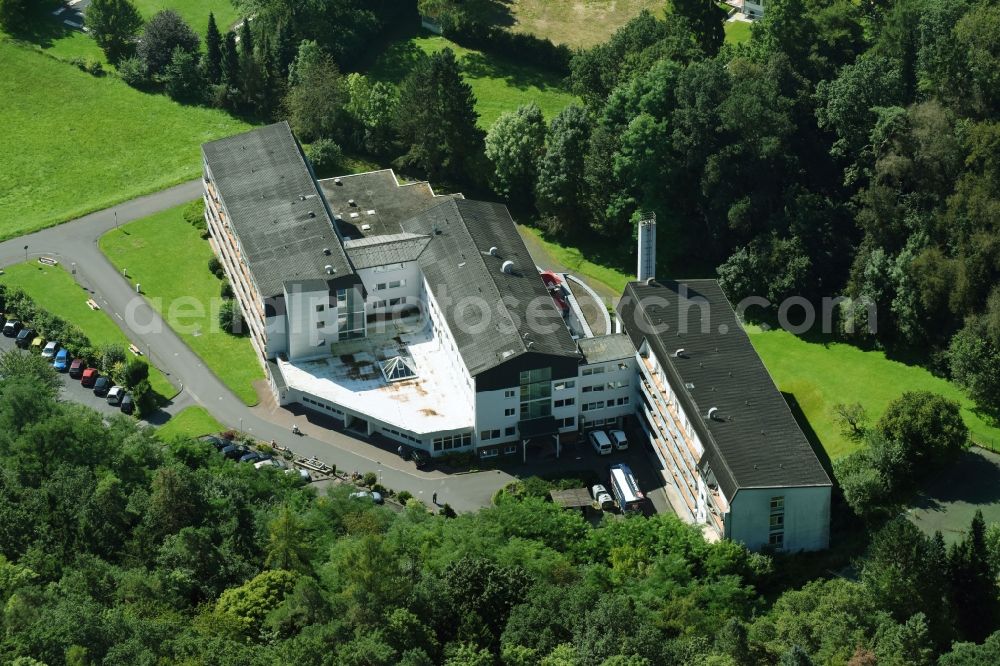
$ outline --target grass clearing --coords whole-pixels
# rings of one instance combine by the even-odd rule
[[[1000,445],[1000,430],[978,414],[972,401],[953,383],[933,375],[926,369],[890,359],[881,351],[866,351],[847,344],[810,342],[782,330],[763,331],[756,327],[748,327],[750,338],[780,390],[793,396],[831,459],[836,459],[856,449],[858,444],[842,435],[834,417],[833,408],[838,403],[862,403],[873,423],[879,418],[889,403],[906,391],[927,390],[959,402],[963,419],[969,428],[972,440],[994,446]]]
[[[615,268],[599,263],[597,259],[592,260],[593,255],[578,248],[565,246],[546,238],[541,231],[533,227],[522,225],[518,225],[520,232],[531,243],[542,248],[557,263],[589,281],[594,281],[603,285],[617,295],[621,294],[625,286],[634,277]]]
[[[134,3],[146,21],[156,13],[165,9],[173,9],[191,26],[203,41],[207,29],[209,12],[213,13],[218,27],[223,34],[239,20],[239,15],[230,0],[134,0]]]
[[[541,38],[547,38],[558,44],[563,43],[573,47],[589,47],[607,40],[616,30],[642,11],[647,10],[658,18],[662,18],[665,6],[664,0],[506,0],[502,3],[490,2],[481,19],[506,27],[515,32],[532,34]]]
[[[549,120],[567,106],[580,100],[565,89],[557,75],[459,46],[442,37],[424,32],[418,35],[407,37],[393,42],[378,57],[368,73],[375,79],[399,83],[415,65],[419,59],[450,47],[459,61],[464,79],[471,87],[477,99],[476,109],[480,116],[479,126],[487,130],[502,112],[515,110],[519,105],[535,102]]]
[[[738,44],[748,42],[751,37],[751,24],[743,21],[730,21],[725,23],[725,42],[731,44]]]
[[[13,237],[49,226],[197,177],[200,172],[200,143],[248,130],[249,125],[217,110],[179,105],[166,97],[138,92],[114,77],[97,78],[39,52],[0,39],[0,118],[5,129],[5,143],[15,149],[0,151],[0,240]]]
[[[46,266],[36,263],[22,263],[7,267],[0,277],[0,282],[23,290],[41,307],[75,325],[89,338],[92,344],[116,344],[126,347],[131,343],[123,331],[116,325],[109,314],[102,310],[91,310],[86,301],[93,296],[79,285],[67,271],[59,266]],[[160,370],[150,365],[149,382],[154,392],[165,399],[173,396],[178,391]]]
[[[160,438],[166,441],[178,438],[195,438],[203,435],[223,432],[226,428],[214,418],[205,408],[198,406],[192,406],[184,409],[172,417],[162,426],[158,428],[157,432]]]
[[[208,261],[213,255],[209,243],[201,238],[198,230],[184,220],[182,205],[125,225],[102,236],[99,242],[101,250],[118,269],[126,269],[131,279],[141,284],[145,295],[152,305],[185,342],[239,398],[249,405],[257,403],[257,395],[252,384],[264,376],[249,338],[231,336],[219,329],[217,315],[222,300],[220,296],[221,281],[208,271]]]

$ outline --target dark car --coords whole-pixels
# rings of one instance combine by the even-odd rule
[[[94,395],[101,397],[106,396],[112,386],[110,379],[106,377],[99,377],[95,382],[93,386]]]
[[[69,367],[68,373],[70,377],[77,379],[80,378],[86,368],[85,362],[81,359],[77,358],[72,361]]]
[[[29,347],[36,336],[35,331],[30,328],[23,328],[16,336],[15,342],[18,347],[25,349]]]
[[[128,414],[132,414],[134,410],[134,401],[131,395],[126,393],[122,397],[120,403],[120,409],[123,413]]]
[[[207,435],[199,438],[199,441],[205,442],[211,444],[216,450],[220,451],[231,444],[231,442],[225,439],[212,435]]]
[[[10,319],[5,323],[2,331],[4,336],[9,337],[16,337],[22,328],[21,322],[15,319]]]
[[[237,460],[250,451],[246,446],[238,444],[231,444],[221,449],[221,453],[227,458]]]
[[[93,387],[99,376],[97,370],[93,368],[86,368],[81,374],[81,385],[85,387]]]
[[[254,451],[249,451],[239,458],[239,463],[255,463],[265,458],[262,454]]]

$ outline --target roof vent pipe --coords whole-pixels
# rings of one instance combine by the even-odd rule
[[[717,407],[712,407],[708,410],[707,417],[711,420],[716,420],[716,417],[719,411]]]
[[[503,273],[509,274],[513,274],[514,270],[514,264],[511,260],[507,260],[503,262],[501,269]]]
[[[323,250],[323,254],[327,256],[331,255],[331,250],[328,248],[324,248]]]
[[[335,270],[333,266],[329,264],[325,266],[325,269],[326,273],[331,275],[334,274]]]
[[[499,252],[498,248],[496,246],[492,246],[489,250],[489,255],[494,256],[494,257],[498,256]]]
[[[685,349],[681,348],[680,348],[675,351],[674,356],[675,358],[679,358],[683,356],[685,352]]]

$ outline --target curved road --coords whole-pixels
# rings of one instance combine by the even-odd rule
[[[221,422],[233,428],[240,428],[262,440],[274,440],[293,449],[297,455],[315,456],[344,470],[379,472],[383,485],[398,490],[406,489],[429,504],[433,493],[459,511],[473,510],[489,504],[493,491],[514,479],[509,474],[497,471],[451,475],[440,472],[422,472],[397,456],[343,434],[297,420],[304,433],[300,438],[292,436],[289,429],[292,418],[286,410],[248,407],[229,390],[201,360],[173,331],[105,257],[98,247],[99,237],[114,227],[190,201],[202,195],[200,178],[157,193],[136,199],[64,224],[0,243],[0,268],[44,255],[56,258],[67,268],[75,271],[75,279],[88,290],[120,327],[181,390],[167,411],[173,413],[192,403],[203,405]]]

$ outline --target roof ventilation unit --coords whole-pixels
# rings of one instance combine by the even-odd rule
[[[509,274],[513,274],[514,270],[514,264],[512,260],[507,260],[503,262],[501,269],[503,273]]]
[[[525,346],[526,349],[530,349],[533,347],[534,343],[534,341],[528,341]]]
[[[311,218],[315,218],[316,216],[315,212],[310,210],[308,216]]]
[[[353,199],[349,199],[348,201],[348,205],[352,207],[355,207],[356,205],[356,201]]]
[[[499,255],[499,251],[497,247],[496,246],[492,246],[489,250],[489,255],[492,256],[496,257]]]
[[[325,270],[327,274],[331,275],[335,273],[335,270],[333,266],[329,264],[325,266]]]
[[[717,420],[718,411],[719,411],[717,407],[711,407],[708,411],[707,415],[708,419],[713,420]]]
[[[684,356],[685,350],[684,348],[680,348],[675,351],[673,355],[676,358],[680,358]]]
[[[328,248],[323,248],[323,254],[327,256],[331,255],[331,250]]]
[[[339,186],[342,186],[342,182],[341,178],[338,177],[334,179],[334,183]]]

